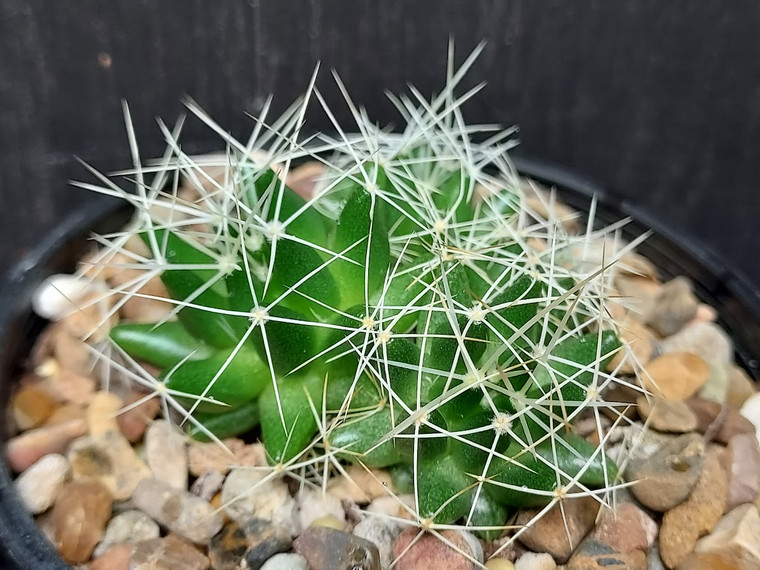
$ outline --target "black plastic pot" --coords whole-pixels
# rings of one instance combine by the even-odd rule
[[[623,238],[631,239],[651,229],[655,232],[637,250],[657,265],[664,279],[683,274],[693,280],[699,298],[717,309],[720,322],[734,339],[738,362],[746,368],[754,379],[760,379],[760,299],[757,288],[710,251],[686,236],[674,234],[665,224],[629,202],[619,200],[594,182],[561,167],[535,160],[521,158],[514,160],[521,173],[537,181],[556,188],[563,201],[578,209],[587,210],[592,195],[597,197],[597,220],[607,223],[628,217],[632,220],[623,230]],[[2,294],[0,306],[0,409],[6,410],[14,383],[23,367],[25,358],[45,323],[31,312],[31,296],[38,284],[50,274],[71,271],[88,247],[87,237],[93,232],[115,231],[125,224],[130,214],[129,209],[110,200],[96,200],[81,209],[43,239],[35,250],[11,272]],[[47,570],[68,568],[40,532],[15,493],[10,472],[4,461],[0,461],[0,568],[9,568]],[[2,422],[0,435],[6,441],[9,434],[7,422]]]

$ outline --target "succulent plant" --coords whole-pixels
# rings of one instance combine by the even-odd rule
[[[163,159],[142,166],[131,129],[136,191],[131,194],[99,174],[101,185],[82,185],[123,198],[137,209],[128,230],[100,238],[106,246],[97,263],[106,266],[116,251],[131,259],[120,267],[141,270],[141,275],[114,292],[121,296],[114,309],[131,297],[152,297],[139,291],[147,281],[159,275],[172,298],[170,315],[156,323],[125,323],[113,328],[110,336],[126,361],[119,369],[161,396],[167,415],[179,415],[195,438],[217,440],[258,429],[274,469],[316,481],[350,463],[390,469],[396,491],[414,493],[416,520],[425,528],[462,522],[488,538],[500,534],[511,507],[547,505],[565,496],[594,494],[613,485],[618,469],[599,448],[573,432],[573,421],[582,414],[599,415],[601,390],[614,379],[606,367],[621,345],[604,308],[608,259],[590,269],[572,264],[572,251],[588,242],[589,236],[571,236],[557,219],[538,216],[523,195],[527,184],[515,171],[506,153],[515,143],[512,130],[464,124],[461,107],[479,88],[458,97],[454,93],[475,54],[457,70],[449,69],[444,89],[428,102],[413,88],[410,96],[391,97],[405,124],[400,133],[379,128],[353,103],[338,80],[356,124],[356,134],[346,134],[312,81],[304,97],[271,125],[267,123],[268,101],[247,142],[237,141],[190,101],[187,107],[219,134],[228,152],[205,160],[185,155],[178,141],[182,123],[172,130],[161,124],[169,146]],[[290,170],[305,159],[318,160],[323,171],[312,194],[302,197],[286,184]],[[307,106],[316,98],[335,127],[335,135],[302,136]],[[157,378],[126,365],[144,361],[162,370]],[[193,199],[177,191],[182,177],[197,189]]]

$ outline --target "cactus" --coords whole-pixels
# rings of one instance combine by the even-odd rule
[[[225,155],[206,161],[185,155],[178,142],[181,121],[174,130],[160,124],[169,145],[164,159],[142,166],[131,128],[136,193],[129,193],[99,174],[101,185],[81,184],[135,205],[135,220],[125,232],[102,237],[101,265],[119,250],[144,274],[115,292],[124,299],[143,296],[139,287],[158,274],[172,297],[172,311],[159,323],[118,325],[110,336],[126,363],[118,367],[161,396],[167,415],[179,414],[194,437],[214,441],[258,428],[274,470],[318,482],[347,463],[391,470],[396,491],[415,494],[415,520],[426,530],[461,522],[489,539],[499,535],[512,507],[548,505],[572,495],[596,495],[612,487],[618,472],[603,450],[573,433],[573,421],[582,414],[598,414],[602,389],[615,379],[607,365],[621,345],[604,308],[610,259],[592,269],[572,267],[569,253],[599,233],[571,236],[557,219],[543,220],[525,203],[524,184],[506,154],[514,144],[513,131],[465,124],[460,108],[478,88],[457,97],[455,91],[476,53],[457,70],[449,69],[445,88],[428,102],[413,88],[410,96],[392,97],[405,123],[400,134],[376,127],[352,102],[339,80],[358,134],[345,134],[312,81],[305,96],[269,126],[267,102],[248,142],[236,141],[191,101],[188,109],[218,133],[228,150]],[[308,158],[321,162],[325,169],[314,194],[302,198],[284,182],[292,166]],[[307,106],[315,98],[335,126],[336,135],[302,136]],[[176,192],[181,175],[198,187],[199,200],[186,200]],[[131,369],[144,361],[162,370],[158,378]],[[146,251],[135,254],[134,237],[141,239]],[[214,179],[207,172],[212,164],[224,172]]]

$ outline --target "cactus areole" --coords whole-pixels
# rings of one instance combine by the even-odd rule
[[[564,494],[610,488],[618,472],[603,450],[572,432],[575,417],[596,412],[602,390],[612,379],[606,367],[620,344],[603,306],[607,264],[578,269],[568,262],[571,250],[589,236],[570,236],[557,219],[542,220],[525,205],[524,188],[506,153],[514,144],[511,130],[466,126],[459,107],[473,92],[457,97],[454,90],[470,60],[458,71],[450,72],[443,92],[427,101],[415,94],[393,98],[404,123],[399,133],[378,128],[346,96],[357,134],[346,134],[335,122],[335,134],[301,137],[309,101],[333,117],[313,83],[302,100],[272,124],[264,112],[248,142],[236,141],[191,102],[189,108],[221,136],[228,152],[214,163],[223,173],[209,176],[209,164],[182,154],[175,131],[163,127],[171,150],[158,166],[143,166],[135,159],[136,193],[127,193],[108,181],[100,190],[128,199],[138,210],[128,232],[107,238],[111,253],[138,236],[148,254],[127,253],[149,278],[159,275],[173,299],[171,315],[159,323],[118,325],[110,336],[126,360],[158,366],[162,394],[196,438],[214,440],[251,431],[260,435],[272,465],[285,471],[328,472],[347,462],[390,469],[398,493],[414,493],[418,519],[433,524],[464,523],[486,536],[498,535],[511,507],[544,505]],[[325,167],[312,194],[301,196],[285,184],[292,166],[308,158]],[[183,177],[199,189],[195,201],[177,194],[177,180]],[[137,282],[115,292],[125,297],[141,295]]]

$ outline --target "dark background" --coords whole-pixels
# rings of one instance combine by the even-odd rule
[[[348,116],[327,70],[337,68],[352,94],[381,123],[396,119],[382,92],[387,89],[398,93],[411,81],[428,95],[443,83],[448,38],[453,36],[461,59],[483,39],[489,43],[471,75],[471,83],[487,80],[488,88],[465,108],[468,120],[520,125],[522,152],[576,168],[725,255],[728,261],[754,278],[760,277],[756,261],[760,248],[754,232],[760,204],[755,198],[760,140],[760,2],[560,0],[405,1],[401,0],[259,1],[47,1],[4,0],[0,10],[0,270],[22,257],[46,229],[91,196],[67,185],[67,179],[89,179],[85,170],[72,159],[75,154],[104,170],[128,166],[128,150],[119,102],[129,101],[144,157],[159,154],[163,144],[154,120],[159,115],[171,123],[181,111],[180,97],[189,93],[226,128],[244,137],[253,125],[242,112],[257,112],[268,93],[275,93],[276,108],[281,109],[306,87],[316,60],[324,63],[319,83],[347,126]],[[185,129],[184,148],[192,152],[219,149],[218,138],[195,122]],[[311,128],[330,128],[321,114],[310,121]]]

